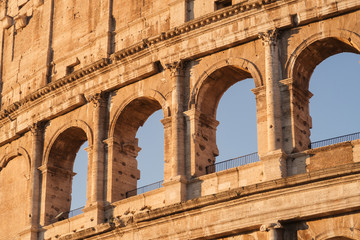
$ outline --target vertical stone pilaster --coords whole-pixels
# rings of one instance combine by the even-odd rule
[[[259,36],[263,41],[265,49],[265,69],[266,95],[267,117],[267,125],[268,153],[282,148],[282,141],[281,108],[280,93],[278,81],[280,80],[279,71],[279,64],[278,48],[277,43],[278,33],[276,29],[269,31],[265,33],[260,33]]]
[[[93,207],[96,207],[97,211],[96,218],[97,222],[99,223],[103,222],[103,215],[104,193],[104,187],[105,155],[105,147],[103,141],[106,135],[105,133],[106,129],[105,123],[106,117],[106,106],[107,108],[106,100],[107,94],[100,92],[90,97],[90,100],[93,106],[93,128],[94,134],[92,154],[91,185],[91,203],[92,207],[88,207],[88,208],[83,211],[88,212]]]
[[[171,121],[171,163],[170,178],[166,180],[163,185],[167,188],[167,198],[168,204],[184,201],[186,198],[186,188],[185,165],[185,132],[184,109],[184,83],[185,79],[184,68],[184,62],[178,61],[170,64],[166,64],[166,68],[170,70],[170,74],[172,89]]]
[[[280,93],[279,82],[280,78],[279,67],[280,63],[279,61],[278,42],[277,44],[278,35],[277,28],[264,33],[260,33],[259,36],[263,41],[265,53],[265,65],[266,109],[267,115],[266,119],[267,123],[267,153],[259,156],[263,162],[264,180],[270,180],[280,178],[286,176],[286,163],[287,157],[283,150],[282,127],[281,97]]]
[[[35,240],[38,238],[38,234],[40,221],[40,208],[41,204],[40,199],[41,194],[40,181],[40,172],[38,168],[41,166],[42,162],[44,124],[40,122],[38,122],[29,127],[31,134],[31,167],[30,172],[31,170],[30,183],[31,189],[30,196],[29,213],[28,217],[29,231],[25,231],[21,239],[26,239]]]
[[[171,140],[172,144],[172,166],[171,177],[181,176],[185,175],[185,164],[184,159],[185,155],[184,148],[184,113],[183,115],[184,107],[184,69],[183,62],[179,61],[171,64],[167,64],[166,66],[171,72],[172,94],[171,120],[172,132],[172,136]]]
[[[260,231],[263,232],[267,232],[268,234],[268,240],[283,240],[283,227],[280,222],[275,222],[277,223],[265,224],[260,227]]]
[[[103,191],[103,185],[104,163],[104,157],[105,155],[104,150],[105,150],[104,146],[103,141],[105,137],[105,115],[106,105],[105,94],[99,93],[91,97],[91,101],[94,109],[93,114],[93,128],[94,132],[93,147],[92,156],[93,154],[92,165],[92,178],[93,178],[91,194],[91,202],[100,202],[104,200]]]

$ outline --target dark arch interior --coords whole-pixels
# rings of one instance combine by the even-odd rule
[[[161,109],[161,105],[155,100],[148,98],[143,97],[134,100],[128,104],[121,114],[116,124],[115,129],[115,135],[119,138],[121,142],[131,141],[135,138],[138,128],[143,125],[150,115],[151,115],[157,110]]]
[[[138,145],[138,140],[136,137],[139,127],[141,127],[154,112],[161,109],[161,104],[154,99],[142,97],[134,100],[127,105],[122,111],[116,123],[114,131],[114,138],[117,146],[114,150],[113,155],[111,160],[113,165],[112,170],[115,181],[113,181],[113,199],[116,200],[136,195],[137,182],[141,176],[141,171],[148,171],[148,169],[138,169],[138,163],[137,159],[138,153],[141,149]]]
[[[339,53],[346,52],[359,53],[359,51],[348,43],[336,38],[325,38],[327,39],[320,40],[313,43],[303,50],[299,56],[295,64],[294,69],[293,77],[295,81],[298,85],[304,89],[308,89],[309,85],[309,81],[312,74],[317,65],[327,58],[331,56]]]
[[[87,141],[87,137],[85,132],[80,128],[75,127],[71,127],[59,135],[52,147],[49,156],[49,165],[69,170],[72,170],[75,158],[78,151],[83,143]]]
[[[237,82],[243,80],[247,78],[252,78],[249,72],[242,70],[233,66],[228,66],[219,69],[209,75],[203,86],[201,87],[198,98],[198,105],[200,105],[200,109],[202,113],[215,118],[216,116],[216,112],[217,106],[222,96],[227,89]]]
[[[45,203],[45,224],[47,224],[62,220],[67,218],[70,210],[71,204],[72,180],[74,175],[73,171],[73,167],[77,153],[82,145],[87,139],[86,133],[81,128],[75,127],[70,127],[59,135],[52,146],[50,152],[47,167],[48,171],[44,173],[46,176],[46,189],[45,196],[47,200]]]

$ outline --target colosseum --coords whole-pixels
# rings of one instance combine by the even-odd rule
[[[61,0],[1,0],[0,5],[0,150],[0,240],[172,239],[273,240],[360,240],[360,134],[317,143],[310,141],[312,122],[309,110],[309,82],[315,67],[329,57],[342,52],[360,53],[360,0]],[[220,99],[231,86],[245,79],[252,79],[255,87],[251,90],[256,100],[257,153],[239,158],[228,168],[215,160],[219,153],[216,140],[218,122],[216,115]],[[150,191],[140,192],[138,182],[141,172],[138,168],[138,129],[158,109],[162,114],[164,137],[163,181]],[[86,142],[88,157],[86,193],[86,204],[78,214],[73,214],[71,207],[75,158],[79,148]]]

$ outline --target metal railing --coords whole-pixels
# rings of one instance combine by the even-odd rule
[[[162,187],[163,181],[162,179],[161,181],[150,184],[133,190],[126,192],[126,198],[134,196],[150,191],[157,189]]]
[[[69,218],[82,214],[83,212],[82,210],[84,209],[84,205],[83,207],[77,208],[70,211],[69,210],[68,217]]]
[[[210,165],[206,167],[206,174],[217,172],[240,166],[251,163],[257,162],[260,160],[257,152],[235,158],[224,161]]]
[[[83,213],[84,206],[79,208],[78,208],[65,212],[61,212],[56,216],[54,217],[52,221],[55,222],[61,221],[75,216],[79,215]]]
[[[312,148],[317,148],[326,146],[343,142],[357,140],[355,139],[360,139],[360,132],[356,132],[358,133],[354,133],[337,137],[332,138],[323,140],[310,143],[309,148],[314,149]]]

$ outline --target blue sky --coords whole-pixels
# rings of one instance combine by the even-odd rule
[[[349,53],[343,53],[328,58],[318,65],[313,74],[310,81],[310,90],[314,95],[310,100],[310,112],[312,119],[311,141],[315,141],[356,132],[360,132],[360,63],[360,55]],[[251,153],[257,151],[256,108],[254,94],[249,90],[255,87],[252,78],[234,84],[224,95],[219,104],[217,112],[217,119],[220,123],[217,130],[217,144],[220,152],[217,162]],[[141,178],[138,182],[138,186],[143,186],[163,179],[163,147],[164,143],[163,136],[163,126],[159,120],[163,118],[161,110],[152,115],[138,131],[139,145],[142,149],[139,153],[138,160],[138,167],[142,173]],[[87,154],[83,149],[84,145],[79,152],[75,161],[74,172],[78,173],[74,178],[72,209],[84,206],[86,201],[86,174]]]

